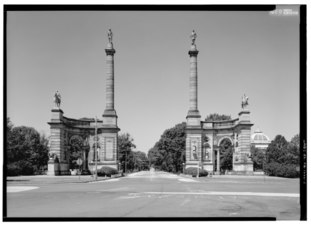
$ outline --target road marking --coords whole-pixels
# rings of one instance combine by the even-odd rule
[[[104,182],[110,182],[119,181],[121,179],[118,178],[116,179],[109,179]]]
[[[116,199],[129,199],[138,198],[142,196],[135,195],[132,195],[128,196],[121,196]]]
[[[171,195],[218,195],[225,196],[223,195],[230,196],[254,196],[273,197],[299,197],[300,195],[301,194],[293,193],[269,193],[251,192],[143,192],[143,194],[164,195],[162,194]]]
[[[28,186],[8,186],[7,188],[7,192],[10,193],[14,193],[18,192],[27,191],[39,188],[40,187]]]
[[[192,179],[186,178],[182,178],[178,179],[179,181],[188,182],[199,182],[197,181]]]

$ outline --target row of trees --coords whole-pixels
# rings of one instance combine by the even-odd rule
[[[7,118],[7,136],[6,143],[7,149],[6,154],[7,164],[6,162],[7,171],[7,175],[12,176],[19,175],[23,175],[42,174],[46,168],[48,160],[48,139],[44,135],[40,135],[34,128],[23,126],[19,126],[15,127],[10,120],[10,118]]]
[[[124,172],[128,172],[145,170],[149,169],[149,164],[148,159],[146,153],[139,151],[133,151],[134,147],[135,149],[136,147],[134,143],[134,140],[130,135],[129,133],[125,133],[118,136],[119,161],[121,166],[121,170]]]

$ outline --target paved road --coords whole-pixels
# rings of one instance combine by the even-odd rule
[[[7,183],[7,217],[105,217],[202,217],[274,217],[279,220],[299,220],[300,216],[299,191],[299,180],[295,179],[252,177],[215,176],[211,178],[195,178],[175,175],[162,172],[151,172],[147,171],[133,174],[126,177],[112,179],[95,182],[51,182],[51,178],[22,179],[18,182],[12,180]]]

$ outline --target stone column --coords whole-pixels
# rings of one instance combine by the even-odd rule
[[[114,55],[116,51],[113,47],[112,38],[112,32],[109,28],[108,37],[109,41],[106,50],[105,48],[106,56],[106,64],[107,68],[106,73],[106,108],[103,115],[103,123],[98,125],[98,158],[97,167],[98,169],[103,166],[107,166],[118,169],[118,131],[120,130],[117,125],[117,116],[114,104]],[[96,148],[94,154],[97,154],[97,150]]]
[[[220,151],[218,148],[217,153],[217,174],[220,174]]]
[[[114,58],[115,50],[113,47],[112,43],[109,43],[107,47],[107,49],[105,49],[107,57],[106,58],[107,71],[106,74],[107,75],[106,80],[106,106],[105,113],[103,114],[116,115],[116,113],[114,107]]]
[[[198,84],[197,65],[197,56],[199,51],[196,49],[196,45],[194,44],[192,44],[190,49],[188,53],[190,57],[190,68],[189,87],[189,106],[188,117],[192,117],[193,116],[197,117],[198,115],[200,118],[200,114],[198,108]]]
[[[106,108],[103,115],[103,125],[110,127],[117,127],[117,115],[114,106],[114,55],[116,51],[113,47],[113,46],[112,42],[109,42],[106,49],[105,48],[106,54],[106,64],[107,68],[106,75]]]
[[[198,108],[198,86],[197,63],[197,56],[199,51],[196,48],[195,41],[196,35],[193,30],[191,37],[192,41],[190,49],[188,53],[190,57],[190,65],[189,88],[189,108],[186,119],[187,119],[186,134],[186,167],[196,167],[201,160],[202,152],[202,127],[200,118],[201,118]],[[191,156],[192,152],[191,151],[192,143],[197,143],[196,149],[197,151],[198,159],[193,159]]]

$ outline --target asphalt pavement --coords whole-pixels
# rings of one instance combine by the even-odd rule
[[[62,220],[62,218],[97,218],[101,219],[136,218],[156,219],[161,218],[199,218],[203,219],[222,218],[245,218],[249,217],[256,218],[274,218],[278,220],[299,220],[300,216],[299,191],[299,179],[292,179],[255,176],[219,176],[195,178],[187,176],[171,174],[163,172],[143,171],[123,177],[110,179],[106,178],[93,182],[92,177],[88,176],[75,177],[52,177],[42,176],[7,178],[7,218],[27,218],[31,217],[42,218],[56,218]]]

